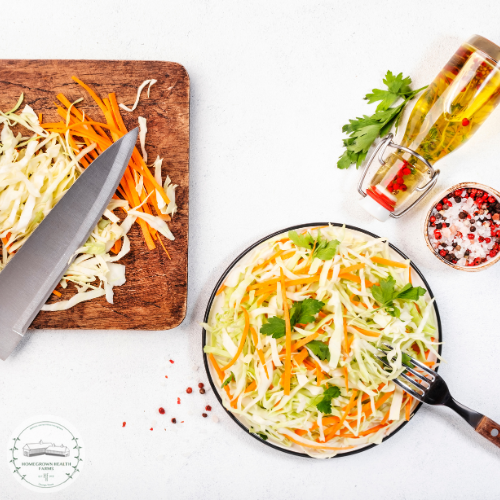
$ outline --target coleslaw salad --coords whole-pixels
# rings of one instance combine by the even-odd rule
[[[382,238],[374,238],[348,228],[329,225],[275,235],[259,244],[234,263],[216,294],[205,319],[206,340],[204,349],[213,379],[225,407],[241,424],[257,437],[275,446],[297,453],[322,458],[350,452],[379,443],[409,419],[418,404],[391,382],[402,372],[406,353],[434,367],[440,358],[440,335],[437,311],[429,294],[421,287],[412,285],[411,267]],[[392,369],[386,370],[374,356],[382,341],[394,346],[386,355]],[[420,283],[420,277],[414,273],[415,284]]]

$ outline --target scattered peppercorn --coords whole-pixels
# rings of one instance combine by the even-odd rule
[[[212,409],[210,405],[207,405],[205,408],[206,411],[211,411],[211,409]]]
[[[474,226],[472,226],[469,228],[470,232],[474,232],[476,231],[476,227]]]
[[[160,414],[165,414],[165,409],[162,407],[160,407],[158,411],[159,411]]]
[[[198,386],[199,388],[203,388],[204,386],[204,384],[203,383],[199,383]]]
[[[176,424],[176,418],[172,418],[171,421],[173,424]]]
[[[186,390],[186,391],[188,394],[192,393],[192,388],[190,387],[189,386]]]
[[[204,418],[206,418],[208,415],[205,413],[203,413],[202,416]]]
[[[455,196],[457,197],[454,197],[455,202],[458,203],[461,201],[461,197],[459,196]]]
[[[206,389],[203,388],[199,389],[200,394],[205,394],[205,390]]]
[[[126,426],[126,422],[123,422],[122,427],[125,427]]]

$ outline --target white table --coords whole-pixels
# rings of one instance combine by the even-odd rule
[[[322,498],[421,499],[427,497],[447,499],[499,499],[498,472],[500,451],[472,431],[459,417],[445,409],[423,408],[403,431],[379,447],[353,457],[322,461],[294,458],[265,447],[243,433],[223,412],[212,392],[185,394],[185,388],[207,381],[202,364],[200,324],[211,289],[227,265],[252,242],[276,230],[298,223],[329,220],[356,225],[386,236],[412,258],[425,275],[438,299],[444,331],[446,363],[441,371],[459,400],[500,422],[500,342],[498,297],[500,266],[483,273],[458,273],[443,266],[427,249],[421,235],[422,215],[428,202],[403,219],[382,224],[369,217],[356,203],[357,171],[337,171],[336,161],[341,152],[341,126],[353,116],[374,111],[361,98],[374,87],[379,87],[386,69],[411,75],[417,87],[429,83],[464,39],[477,32],[499,43],[499,2],[431,1],[410,2],[256,1],[251,2],[170,0],[105,2],[90,0],[76,5],[66,2],[19,2],[11,5],[2,25],[2,58],[67,58],[152,59],[176,61],[186,66],[191,78],[191,153],[189,287],[188,316],[179,328],[165,332],[36,332],[16,354],[0,365],[0,449],[6,450],[11,431],[25,419],[38,414],[59,415],[74,424],[84,439],[87,457],[81,477],[71,487],[53,497],[78,499],[237,498]],[[442,173],[438,190],[469,179],[500,188],[499,138],[500,114],[497,110],[469,144],[440,162]],[[5,458],[0,470],[0,498],[21,500],[35,496],[13,480]],[[200,417],[205,404],[211,405],[219,423]]]

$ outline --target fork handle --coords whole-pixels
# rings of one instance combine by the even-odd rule
[[[495,422],[484,415],[474,430],[487,439],[498,447],[500,447],[500,425]]]

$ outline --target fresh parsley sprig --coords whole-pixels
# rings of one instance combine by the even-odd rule
[[[394,304],[394,300],[403,300],[416,301],[427,292],[423,287],[413,287],[413,285],[409,283],[404,286],[398,293],[395,288],[396,281],[391,275],[386,279],[381,279],[379,285],[374,285],[371,289],[374,299],[380,304],[381,308],[385,308],[390,315],[396,317],[400,317],[400,311]]]
[[[327,360],[325,361],[330,361],[330,352],[329,347],[320,341],[314,340],[307,343],[306,347],[322,361]]]
[[[294,302],[290,310],[290,323],[292,328],[297,324],[309,324],[315,320],[315,315],[321,310],[325,303],[311,298],[308,298],[303,301]],[[265,335],[270,335],[276,339],[282,338],[286,333],[286,324],[284,319],[274,316],[268,319],[268,322],[261,327],[260,332]]]
[[[310,233],[308,232],[303,235],[299,235],[296,231],[289,231],[288,236],[293,243],[297,246],[311,250],[314,248],[313,257],[318,258],[325,261],[330,260],[334,257],[337,251],[337,247],[341,243],[337,240],[333,240],[329,241],[321,237],[321,234],[318,233],[316,240],[312,237]]]
[[[339,387],[335,386],[330,386],[323,392],[323,398],[316,406],[319,411],[324,414],[331,414],[331,407],[332,399],[339,397],[341,393]]]
[[[371,116],[358,117],[342,127],[342,131],[350,136],[342,140],[346,150],[337,162],[337,167],[341,169],[348,169],[352,163],[358,168],[364,160],[370,147],[377,137],[383,137],[390,131],[393,125],[398,126],[404,109],[408,102],[414,98],[421,91],[428,87],[426,86],[413,91],[410,86],[412,82],[410,77],[403,78],[403,74],[394,75],[391,71],[388,71],[383,81],[387,88],[386,90],[374,89],[363,98],[370,103],[379,102],[375,113]],[[402,103],[394,107],[390,107],[400,99],[404,99]]]
[[[230,374],[223,382],[221,386],[221,388],[223,388],[227,385],[232,381],[236,379],[235,378],[233,372],[230,372]]]

